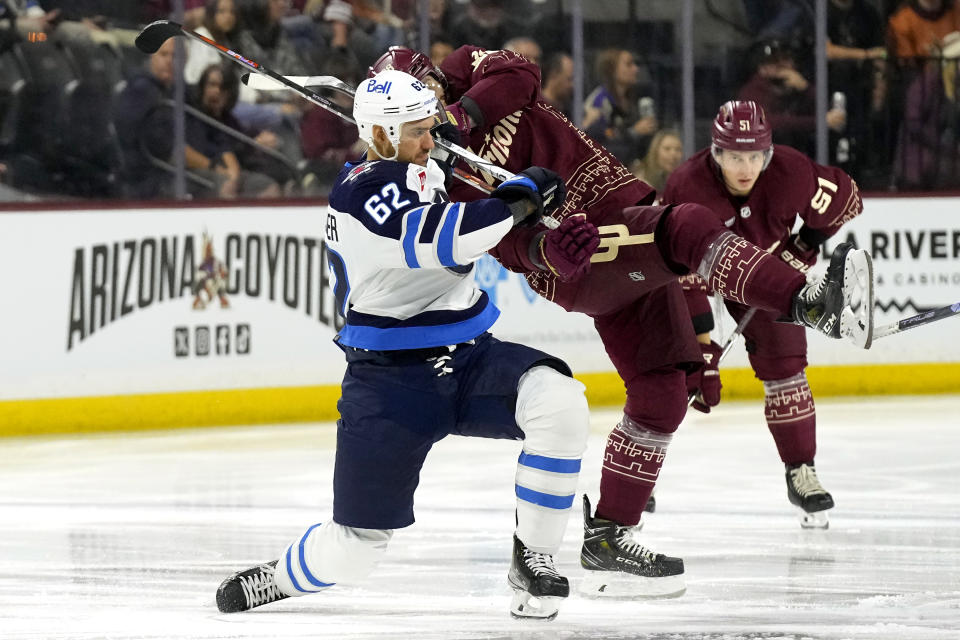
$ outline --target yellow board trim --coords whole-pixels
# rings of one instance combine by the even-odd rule
[[[336,404],[341,392],[338,385],[307,386],[69,398],[0,401],[0,436],[80,433],[318,421],[334,421],[337,417]],[[807,374],[814,397],[872,395],[907,395],[953,393],[960,391],[960,363],[923,363],[919,364],[810,367]],[[588,402],[593,406],[621,406],[625,398],[623,383],[615,372],[581,374],[576,377],[586,385]],[[724,369],[722,373],[723,399],[762,399],[763,387],[750,369]]]

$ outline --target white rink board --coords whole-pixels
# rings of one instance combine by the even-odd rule
[[[0,213],[0,299],[5,302],[0,335],[0,400],[308,385],[339,383],[343,368],[342,354],[333,344],[333,296],[321,255],[324,217],[322,206],[198,208]],[[891,311],[877,313],[880,324],[918,312],[906,303],[940,307],[960,300],[960,199],[867,199],[864,215],[848,226],[859,246],[888,250],[876,259],[878,303]],[[568,313],[534,295],[520,275],[505,271],[486,256],[475,275],[503,312],[492,332],[502,339],[525,342],[565,358],[577,372],[612,371],[589,317]],[[868,353],[811,334],[811,362],[818,365],[960,361],[957,320],[946,321],[879,341]],[[211,235],[214,256],[226,264],[229,308],[221,308],[216,299],[202,310],[194,309],[189,279],[202,254],[204,230]],[[198,348],[197,331],[212,331],[209,350]],[[741,349],[735,349],[726,366],[747,366]],[[188,242],[192,242],[193,264],[186,255]],[[721,328],[724,335],[733,327],[728,319]],[[260,247],[260,260],[249,257]],[[165,246],[168,260],[159,259]]]

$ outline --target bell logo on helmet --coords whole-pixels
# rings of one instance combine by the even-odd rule
[[[377,93],[388,94],[392,83],[390,81],[378,84],[376,82],[372,82],[368,83],[367,88],[367,93]]]

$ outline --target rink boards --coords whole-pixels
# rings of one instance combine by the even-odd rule
[[[334,419],[343,365],[342,354],[331,341],[341,323],[335,311],[334,280],[326,269],[323,204],[266,206],[22,211],[0,212],[0,299],[5,303],[0,334],[0,434],[36,433]],[[873,253],[877,278],[877,323],[882,324],[931,308],[960,302],[960,198],[867,198],[863,216],[846,226],[828,248],[847,238]],[[868,352],[811,334],[809,379],[817,396],[956,392],[960,387],[960,319],[950,319],[878,341]],[[487,256],[475,268],[475,278],[503,312],[492,332],[502,339],[524,342],[565,358],[587,387],[593,405],[618,405],[623,399],[622,387],[587,317],[568,313],[533,294],[520,275],[508,272]],[[763,390],[748,368],[741,344],[736,347],[722,367],[726,397],[758,397]],[[718,334],[725,337],[734,326],[728,318],[721,320]]]

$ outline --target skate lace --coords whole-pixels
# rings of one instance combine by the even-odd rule
[[[557,578],[561,577],[554,565],[553,557],[548,554],[540,553],[527,549],[523,549],[523,559],[526,566],[537,576],[545,575]]]
[[[806,300],[809,302],[814,302],[821,296],[827,283],[827,277],[824,275],[819,277],[818,281],[815,287],[808,287],[806,294]],[[808,276],[808,285],[810,279],[816,276]]]
[[[254,607],[259,605],[268,603],[283,597],[274,580],[274,568],[267,566],[262,566],[259,572],[250,576],[241,576],[238,578],[249,607]]]
[[[822,494],[826,493],[825,489],[821,485],[816,475],[815,468],[808,465],[802,465],[795,469],[791,470],[791,481],[796,492],[802,497],[808,497],[812,495]]]
[[[619,531],[617,537],[618,546],[627,554],[645,561],[651,563],[655,561],[657,554],[645,547],[636,540],[635,536],[639,529],[638,527],[622,527]]]

